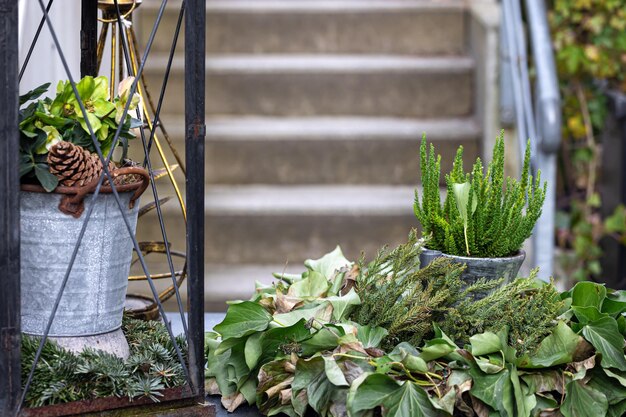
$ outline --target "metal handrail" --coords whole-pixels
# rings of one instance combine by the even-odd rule
[[[501,57],[503,76],[511,82],[501,83],[501,109],[506,110],[513,110],[521,157],[528,139],[531,143],[531,164],[534,169],[541,170],[542,180],[549,182],[542,214],[536,225],[532,240],[531,261],[534,267],[540,267],[539,277],[546,280],[552,275],[554,260],[554,222],[556,202],[556,153],[560,145],[561,137],[561,109],[559,88],[545,4],[544,0],[525,0],[526,22],[523,21],[520,0],[502,0],[503,21],[501,27]],[[534,106],[526,52],[527,31],[535,73],[534,82]]]

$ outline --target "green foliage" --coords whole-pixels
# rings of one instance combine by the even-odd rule
[[[423,269],[419,268],[419,258],[424,242],[417,238],[416,232],[412,231],[407,242],[392,250],[382,249],[371,263],[366,263],[363,258],[358,262],[355,289],[362,303],[354,308],[351,318],[360,324],[383,327],[389,331],[383,347],[391,347],[402,341],[407,341],[415,345],[421,344],[425,337],[432,335],[432,322],[441,323],[449,313],[452,307],[466,299],[473,299],[473,295],[490,291],[502,283],[498,280],[487,281],[482,280],[467,288],[460,278],[465,266],[443,258],[436,260]]]
[[[540,215],[545,195],[546,184],[541,185],[540,171],[534,180],[530,172],[530,145],[526,149],[521,181],[510,178],[504,179],[504,139],[502,133],[497,139],[493,152],[493,156],[485,175],[479,158],[475,163],[471,173],[465,173],[463,167],[463,147],[458,148],[451,173],[446,174],[447,194],[442,206],[440,202],[439,186],[440,170],[440,155],[435,159],[435,151],[432,143],[428,152],[425,137],[423,138],[420,153],[423,193],[421,201],[416,191],[414,209],[415,214],[421,225],[425,234],[430,235],[429,248],[442,251],[450,255],[480,257],[499,257],[512,256],[520,250],[525,240],[531,235],[533,227]]]
[[[128,341],[130,349],[130,357],[125,361],[113,355],[89,348],[80,353],[75,354],[60,347],[54,342],[47,341],[35,371],[34,378],[26,397],[26,406],[33,407],[111,396],[134,398],[148,397],[155,401],[162,395],[160,391],[166,388],[180,386],[185,383],[183,371],[168,333],[161,322],[147,322],[124,318],[122,329]],[[22,340],[22,382],[25,383],[39,345],[39,339],[25,335]],[[186,343],[184,338],[180,337],[176,341],[186,355]]]
[[[128,139],[135,138],[131,129],[140,126],[140,121],[127,115],[122,123],[121,117],[124,107],[129,99],[129,92],[132,78],[125,79],[120,85],[119,97],[113,98],[109,97],[109,85],[106,76],[95,77],[87,76],[80,80],[76,85],[81,100],[86,110],[86,120],[69,81],[59,82],[55,98],[38,98],[47,91],[50,84],[44,84],[20,97],[20,105],[33,101],[19,110],[20,148],[20,176],[23,182],[38,182],[48,191],[52,191],[59,181],[49,172],[47,162],[47,153],[54,144],[63,141],[71,142],[95,153],[96,149],[90,135],[87,119],[105,157],[112,147],[116,131],[121,122],[120,143],[126,150]],[[139,94],[134,94],[129,110],[135,109],[139,102]]]
[[[626,222],[622,221],[617,231],[606,224],[610,219],[602,219],[600,212],[602,202],[597,191],[598,172],[602,150],[598,137],[603,128],[607,110],[606,87],[599,87],[603,82],[609,88],[626,93],[626,9],[622,0],[593,1],[585,0],[551,0],[549,18],[555,50],[562,102],[563,120],[563,143],[561,150],[559,167],[561,184],[558,201],[560,210],[557,216],[557,231],[558,243],[564,253],[559,259],[562,270],[562,278],[578,281],[601,278],[601,266],[599,260],[603,253],[599,244],[603,238],[614,238],[626,244]],[[611,218],[624,217],[624,207],[616,208]]]
[[[509,328],[509,337],[508,344],[513,347],[521,354],[532,352],[536,349],[540,341],[548,335],[554,327],[558,316],[562,313],[563,304],[554,286],[541,283],[535,280],[536,270],[530,277],[517,279],[513,282],[495,290],[478,301],[470,298],[463,299],[453,307],[449,309],[442,321],[438,323],[444,331],[454,340],[461,344],[469,341],[469,336],[487,331],[497,331],[503,328]]]
[[[581,283],[570,291],[559,294],[552,285],[536,283],[532,277],[518,280],[493,292],[482,301],[462,300],[445,312],[443,325],[461,333],[466,344],[461,350],[448,333],[433,321],[432,331],[417,344],[408,343],[403,334],[396,346],[383,350],[377,347],[394,323],[387,321],[380,327],[367,326],[359,321],[359,315],[374,321],[372,310],[377,302],[388,308],[401,303],[423,282],[413,277],[432,266],[418,270],[417,258],[422,244],[413,234],[407,244],[391,251],[383,250],[372,263],[351,265],[340,253],[329,254],[318,262],[307,262],[307,270],[300,276],[276,274],[283,281],[270,286],[259,286],[251,302],[272,315],[269,322],[259,314],[254,333],[242,336],[241,329],[220,339],[218,334],[207,333],[207,386],[211,394],[222,394],[222,404],[231,412],[244,402],[256,405],[263,415],[283,413],[292,417],[315,415],[324,417],[353,416],[426,416],[497,415],[503,417],[526,417],[542,415],[584,416],[622,416],[626,408],[626,379],[624,347],[626,292],[608,290],[599,284]],[[329,299],[355,292],[360,295],[351,315],[343,313],[333,316]],[[328,285],[300,285],[307,290],[294,300],[285,299],[294,285],[316,274],[322,274]],[[460,267],[438,261],[432,269],[432,281],[447,281],[445,275]],[[225,334],[245,318],[238,313],[225,320]],[[368,293],[378,291],[390,297],[390,302]],[[312,296],[320,287],[327,291],[316,298]],[[278,313],[279,309],[289,309],[289,313]],[[401,290],[392,285],[399,280]]]

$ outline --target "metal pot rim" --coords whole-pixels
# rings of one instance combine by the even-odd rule
[[[480,261],[493,262],[508,262],[516,260],[523,259],[526,257],[526,252],[523,250],[519,250],[515,255],[507,257],[485,257],[487,258],[461,256],[448,254],[444,252],[441,252],[441,255],[449,258],[453,258],[461,260],[465,262],[472,262],[470,261],[476,262]],[[432,250],[427,248],[426,248],[428,250]]]

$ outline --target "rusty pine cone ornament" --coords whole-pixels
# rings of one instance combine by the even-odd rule
[[[56,143],[50,150],[47,159],[50,172],[59,178],[59,185],[71,187],[76,186],[81,187],[89,184],[100,176],[102,172],[103,166],[101,161],[97,154],[93,154],[80,146],[64,141]],[[114,162],[109,162],[109,170],[112,172],[115,168]]]

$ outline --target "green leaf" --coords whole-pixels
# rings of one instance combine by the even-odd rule
[[[457,208],[464,227],[466,250],[468,257],[470,254],[467,232],[469,217],[475,212],[478,202],[476,196],[472,196],[472,206],[468,208],[471,188],[470,182],[465,182],[463,183],[456,183],[452,184],[453,191]]]
[[[589,306],[594,307],[601,311],[603,301],[606,296],[606,288],[602,285],[588,281],[586,282],[580,282],[576,284],[572,291],[572,306],[589,307]]]
[[[444,357],[449,354],[456,351],[458,349],[456,345],[450,342],[449,339],[443,338],[434,338],[436,339],[431,339],[425,342],[424,346],[421,349],[420,357],[425,361],[428,362]]]
[[[333,296],[325,298],[333,306],[333,310],[332,314],[333,320],[338,321],[345,320],[352,309],[354,305],[358,305],[362,302],[354,289],[351,289],[346,295],[342,296]]]
[[[488,405],[500,412],[503,417],[515,417],[514,411],[513,386],[511,380],[509,371],[505,369],[499,373],[495,374],[484,374],[475,368],[471,368],[470,373],[473,380],[473,384],[470,393]]]
[[[614,379],[610,378],[604,370],[599,368],[594,368],[586,374],[590,376],[588,383],[590,387],[600,392],[604,393],[607,398],[608,404],[611,405],[619,403],[626,399],[626,387],[620,384],[616,384]]]
[[[331,285],[326,278],[320,273],[312,270],[308,275],[308,277],[292,284],[289,288],[288,292],[288,296],[301,298],[304,299],[316,299],[325,295]]]
[[[301,346],[302,350],[302,355],[306,356],[310,356],[317,352],[321,352],[327,350],[331,350],[339,345],[339,338],[345,334],[342,328],[331,325],[325,325],[310,338],[302,342]]]
[[[543,339],[536,351],[530,357],[527,355],[519,359],[517,365],[522,368],[535,368],[548,367],[572,362],[574,354],[578,345],[583,341],[582,337],[573,332],[571,328],[561,320],[557,325],[549,336]]]
[[[317,272],[321,274],[328,280],[332,280],[337,270],[351,265],[352,263],[346,259],[342,252],[341,248],[338,245],[333,251],[316,260],[309,259],[304,262],[304,264],[309,270]]]
[[[357,338],[362,344],[364,348],[378,347],[382,341],[388,334],[388,332],[385,328],[376,326],[362,326],[357,324]]]
[[[324,415],[333,392],[337,387],[332,384],[328,379],[325,372],[325,361],[320,355],[309,360],[298,360],[296,367],[296,372],[292,386],[293,394],[303,389],[306,389],[309,403],[312,408],[319,414]]]
[[[613,214],[606,218],[604,222],[604,225],[608,233],[622,233],[626,232],[626,208],[620,204],[616,208]]]
[[[566,396],[564,401],[560,408],[561,413],[566,417],[596,417],[606,415],[608,408],[608,402],[606,397],[602,392],[598,391],[587,385],[581,380],[574,380],[566,385]]]
[[[330,322],[331,316],[331,312],[328,312],[331,308],[329,303],[324,302],[321,304],[311,306],[307,308],[299,308],[288,313],[276,314],[274,316],[274,321],[279,324],[286,327],[293,325],[302,319],[308,321],[314,318],[322,322]]]
[[[582,307],[578,306],[572,306],[571,309],[574,314],[578,320],[578,322],[582,324],[586,324],[590,322],[598,320],[604,317],[609,317],[608,315],[600,312],[597,307],[593,306]]]
[[[475,357],[476,364],[481,370],[483,372],[487,374],[496,374],[504,369],[504,364],[501,355],[491,354],[487,357]]]
[[[250,369],[254,369],[258,362],[258,360],[261,356],[262,352],[261,343],[261,339],[264,334],[259,332],[254,334],[247,338],[244,351],[246,364]]]
[[[427,394],[421,387],[410,381],[405,381],[401,386],[392,378],[386,375],[380,374],[373,374],[367,376],[359,386],[352,398],[349,398],[348,405],[349,414],[353,415],[362,410],[369,410],[374,409],[378,406],[382,406],[385,410],[384,417],[434,417],[440,415],[439,411],[434,408],[429,399]]]
[[[513,365],[510,370],[512,384],[516,407],[517,416],[529,416],[531,412],[537,403],[534,393],[529,390],[527,386],[520,381],[519,375],[517,370]]]
[[[311,336],[310,331],[305,325],[306,321],[301,319],[300,321],[288,327],[282,327],[272,328],[266,331],[263,335],[261,341],[262,354],[259,360],[260,363],[264,363],[274,359],[276,356],[285,355],[286,353],[284,350],[286,345],[298,344]]]
[[[245,301],[230,306],[223,321],[214,327],[214,330],[220,334],[223,340],[235,337],[242,337],[258,331],[264,331],[272,320],[272,315],[261,306],[253,302]]]
[[[626,359],[623,351],[624,339],[618,329],[617,323],[613,318],[605,317],[601,319],[590,323],[583,327],[582,331],[583,335],[602,355],[602,359],[601,363],[604,368],[616,368],[622,371],[626,371]]]
[[[626,400],[625,400],[613,405],[609,406],[609,408],[607,412],[607,417],[623,417],[626,412]]]
[[[39,97],[43,94],[46,93],[51,83],[45,83],[34,89],[27,92],[19,97],[19,104],[20,106],[27,102],[31,100],[37,99]]]
[[[500,352],[502,349],[502,344],[500,340],[499,336],[491,332],[485,332],[471,337],[470,336],[471,352],[474,356],[478,356],[487,354],[491,353]]]
[[[346,379],[341,369],[334,358],[331,356],[323,356],[324,363],[325,367],[325,372],[328,379],[333,385],[338,386],[350,386]]]
[[[47,165],[43,164],[36,164],[34,168],[35,170],[35,174],[37,178],[45,190],[49,192],[53,191],[57,187],[58,183],[58,178],[50,172]]]

